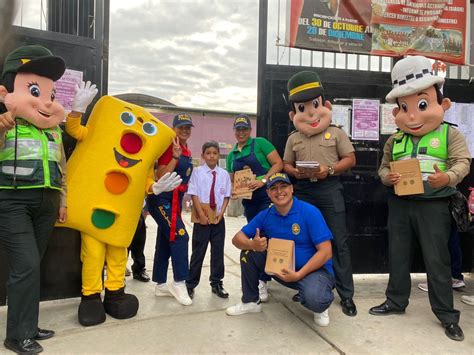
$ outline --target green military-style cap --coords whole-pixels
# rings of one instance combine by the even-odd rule
[[[8,73],[17,73],[21,72],[32,73],[52,79],[54,81],[58,80],[63,74],[66,68],[64,60],[58,56],[54,56],[50,50],[42,46],[36,45],[28,45],[17,48],[8,54],[5,60],[2,75],[2,79]]]
[[[301,71],[290,78],[288,82],[287,86],[289,97],[290,102],[305,102],[313,99],[323,94],[323,88],[318,74],[314,72],[310,71]]]

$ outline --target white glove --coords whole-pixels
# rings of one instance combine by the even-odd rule
[[[95,84],[93,84],[89,81],[85,82],[83,81],[78,85],[76,87],[76,91],[75,96],[72,103],[72,111],[84,113],[89,105],[97,94],[98,90]]]
[[[152,189],[154,194],[157,195],[163,192],[170,191],[174,190],[177,187],[181,184],[182,180],[182,179],[176,172],[170,173],[168,172],[162,176],[159,180],[152,185]]]

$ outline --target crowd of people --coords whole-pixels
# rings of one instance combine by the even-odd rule
[[[208,141],[201,148],[202,165],[194,169],[188,143],[194,125],[190,115],[181,112],[174,117],[172,127],[176,136],[155,164],[155,184],[147,190],[146,210],[158,225],[152,275],[156,296],[174,297],[183,306],[192,305],[196,287],[200,282],[203,260],[210,243],[211,263],[209,281],[212,293],[221,298],[230,297],[223,284],[224,274],[225,212],[231,198],[234,173],[249,168],[256,178],[248,184],[253,197],[242,200],[247,223],[232,239],[233,245],[240,250],[242,301],[226,310],[229,317],[262,311],[262,302],[268,301],[267,283],[271,280],[296,291],[293,300],[314,313],[314,322],[321,327],[330,324],[328,310],[334,299],[333,288],[338,292],[342,312],[351,318],[357,315],[343,191],[340,176],[356,165],[355,150],[349,138],[341,128],[331,124],[333,106],[324,96],[323,84],[315,71],[301,71],[288,80],[289,118],[297,129],[289,135],[282,159],[272,143],[261,137],[251,138],[252,125],[249,117],[243,114],[235,116],[233,127],[237,141],[227,157],[226,170],[218,166],[220,154],[218,142]],[[388,185],[388,222],[390,277],[384,303],[368,310],[374,316],[405,313],[410,293],[410,264],[414,241],[420,242],[427,271],[427,289],[433,311],[450,339],[463,341],[464,335],[459,325],[460,313],[453,304],[450,251],[447,244],[455,229],[449,209],[449,199],[456,191],[455,187],[469,172],[471,158],[465,140],[459,131],[443,122],[443,117],[451,102],[439,91],[444,79],[432,75],[430,61],[423,57],[410,57],[397,62],[392,71],[393,88],[386,100],[398,104],[393,112],[399,131],[387,140],[379,172],[383,184]],[[39,294],[39,264],[56,219],[61,222],[67,219],[65,197],[65,170],[58,122],[45,121],[55,104],[52,84],[64,73],[64,63],[42,47],[22,47],[7,58],[4,67],[0,97],[24,96],[14,105],[7,105],[0,117],[0,196],[0,242],[7,252],[9,263],[7,334],[4,344],[11,351],[35,353],[42,351],[39,341],[52,337],[55,332],[38,328]],[[397,196],[392,187],[400,182],[401,175],[391,170],[389,163],[415,157],[419,160],[424,180],[424,194]],[[294,241],[295,269],[284,268],[270,276],[264,272],[268,243],[271,237]],[[134,261],[132,268],[133,277],[140,281],[149,282],[143,254],[146,232],[143,212],[129,250]],[[189,234],[181,216],[183,197],[186,191],[192,201],[192,255],[188,255]],[[181,177],[171,183],[163,183],[172,173]],[[170,258],[174,280],[167,280]],[[316,163],[312,168],[302,167],[302,163]],[[452,276],[462,281],[459,270]],[[135,313],[118,317],[127,318],[136,315],[137,303]]]

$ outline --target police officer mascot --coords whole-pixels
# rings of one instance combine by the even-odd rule
[[[289,116],[297,130],[290,135],[287,141],[283,158],[285,172],[297,179],[295,186],[295,194],[298,198],[315,206],[321,211],[333,235],[333,260],[336,279],[336,289],[341,299],[340,303],[343,313],[349,316],[354,316],[358,313],[353,301],[354,289],[350,252],[347,239],[345,206],[343,194],[343,187],[338,176],[356,164],[354,149],[348,137],[342,129],[331,124],[332,116],[332,106],[330,102],[324,99],[323,87],[318,74],[311,71],[302,71],[291,77],[288,82],[288,90],[291,109]],[[315,161],[319,163],[319,169],[303,169],[297,166],[296,161]]]
[[[386,97],[387,101],[398,105],[392,110],[399,131],[390,137],[384,147],[384,153],[379,172],[382,183],[390,187],[388,202],[389,211],[388,224],[390,278],[386,291],[386,302],[369,310],[372,315],[384,315],[404,313],[407,306],[411,288],[410,274],[411,258],[416,239],[420,244],[427,273],[429,299],[433,311],[445,329],[445,333],[450,339],[462,341],[464,336],[459,324],[460,312],[454,309],[448,241],[450,236],[452,222],[449,207],[450,197],[456,193],[455,187],[469,173],[471,156],[464,138],[458,130],[443,122],[444,114],[449,108],[452,102],[440,92],[445,79],[433,74],[430,60],[421,56],[413,56],[401,60],[395,64],[391,73],[393,88]],[[419,160],[424,186],[424,194],[401,196],[394,195],[393,186],[400,183],[401,175],[390,170],[390,162],[414,158]]]
[[[55,99],[54,82],[62,76],[65,70],[65,61],[42,46],[33,45],[20,47],[8,54],[4,62],[0,92],[0,98],[4,103],[3,112],[0,116],[0,242],[5,250],[8,259],[9,277],[7,285],[8,305],[8,314],[5,347],[17,353],[40,353],[43,349],[37,341],[51,338],[55,332],[38,328],[38,322],[40,291],[40,264],[56,221],[62,222],[66,221],[65,186],[65,160],[59,123],[64,120],[64,108]]]

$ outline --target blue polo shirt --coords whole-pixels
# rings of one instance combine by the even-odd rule
[[[295,264],[296,270],[301,269],[317,251],[316,245],[333,239],[332,234],[327,225],[320,211],[314,206],[310,204],[293,197],[293,205],[288,214],[285,216],[280,215],[274,206],[262,211],[251,220],[247,225],[242,228],[242,232],[249,238],[253,238],[258,227],[260,231],[260,235],[269,238],[273,237],[283,239],[295,241]],[[324,264],[325,269],[334,276],[332,262],[332,258]]]

